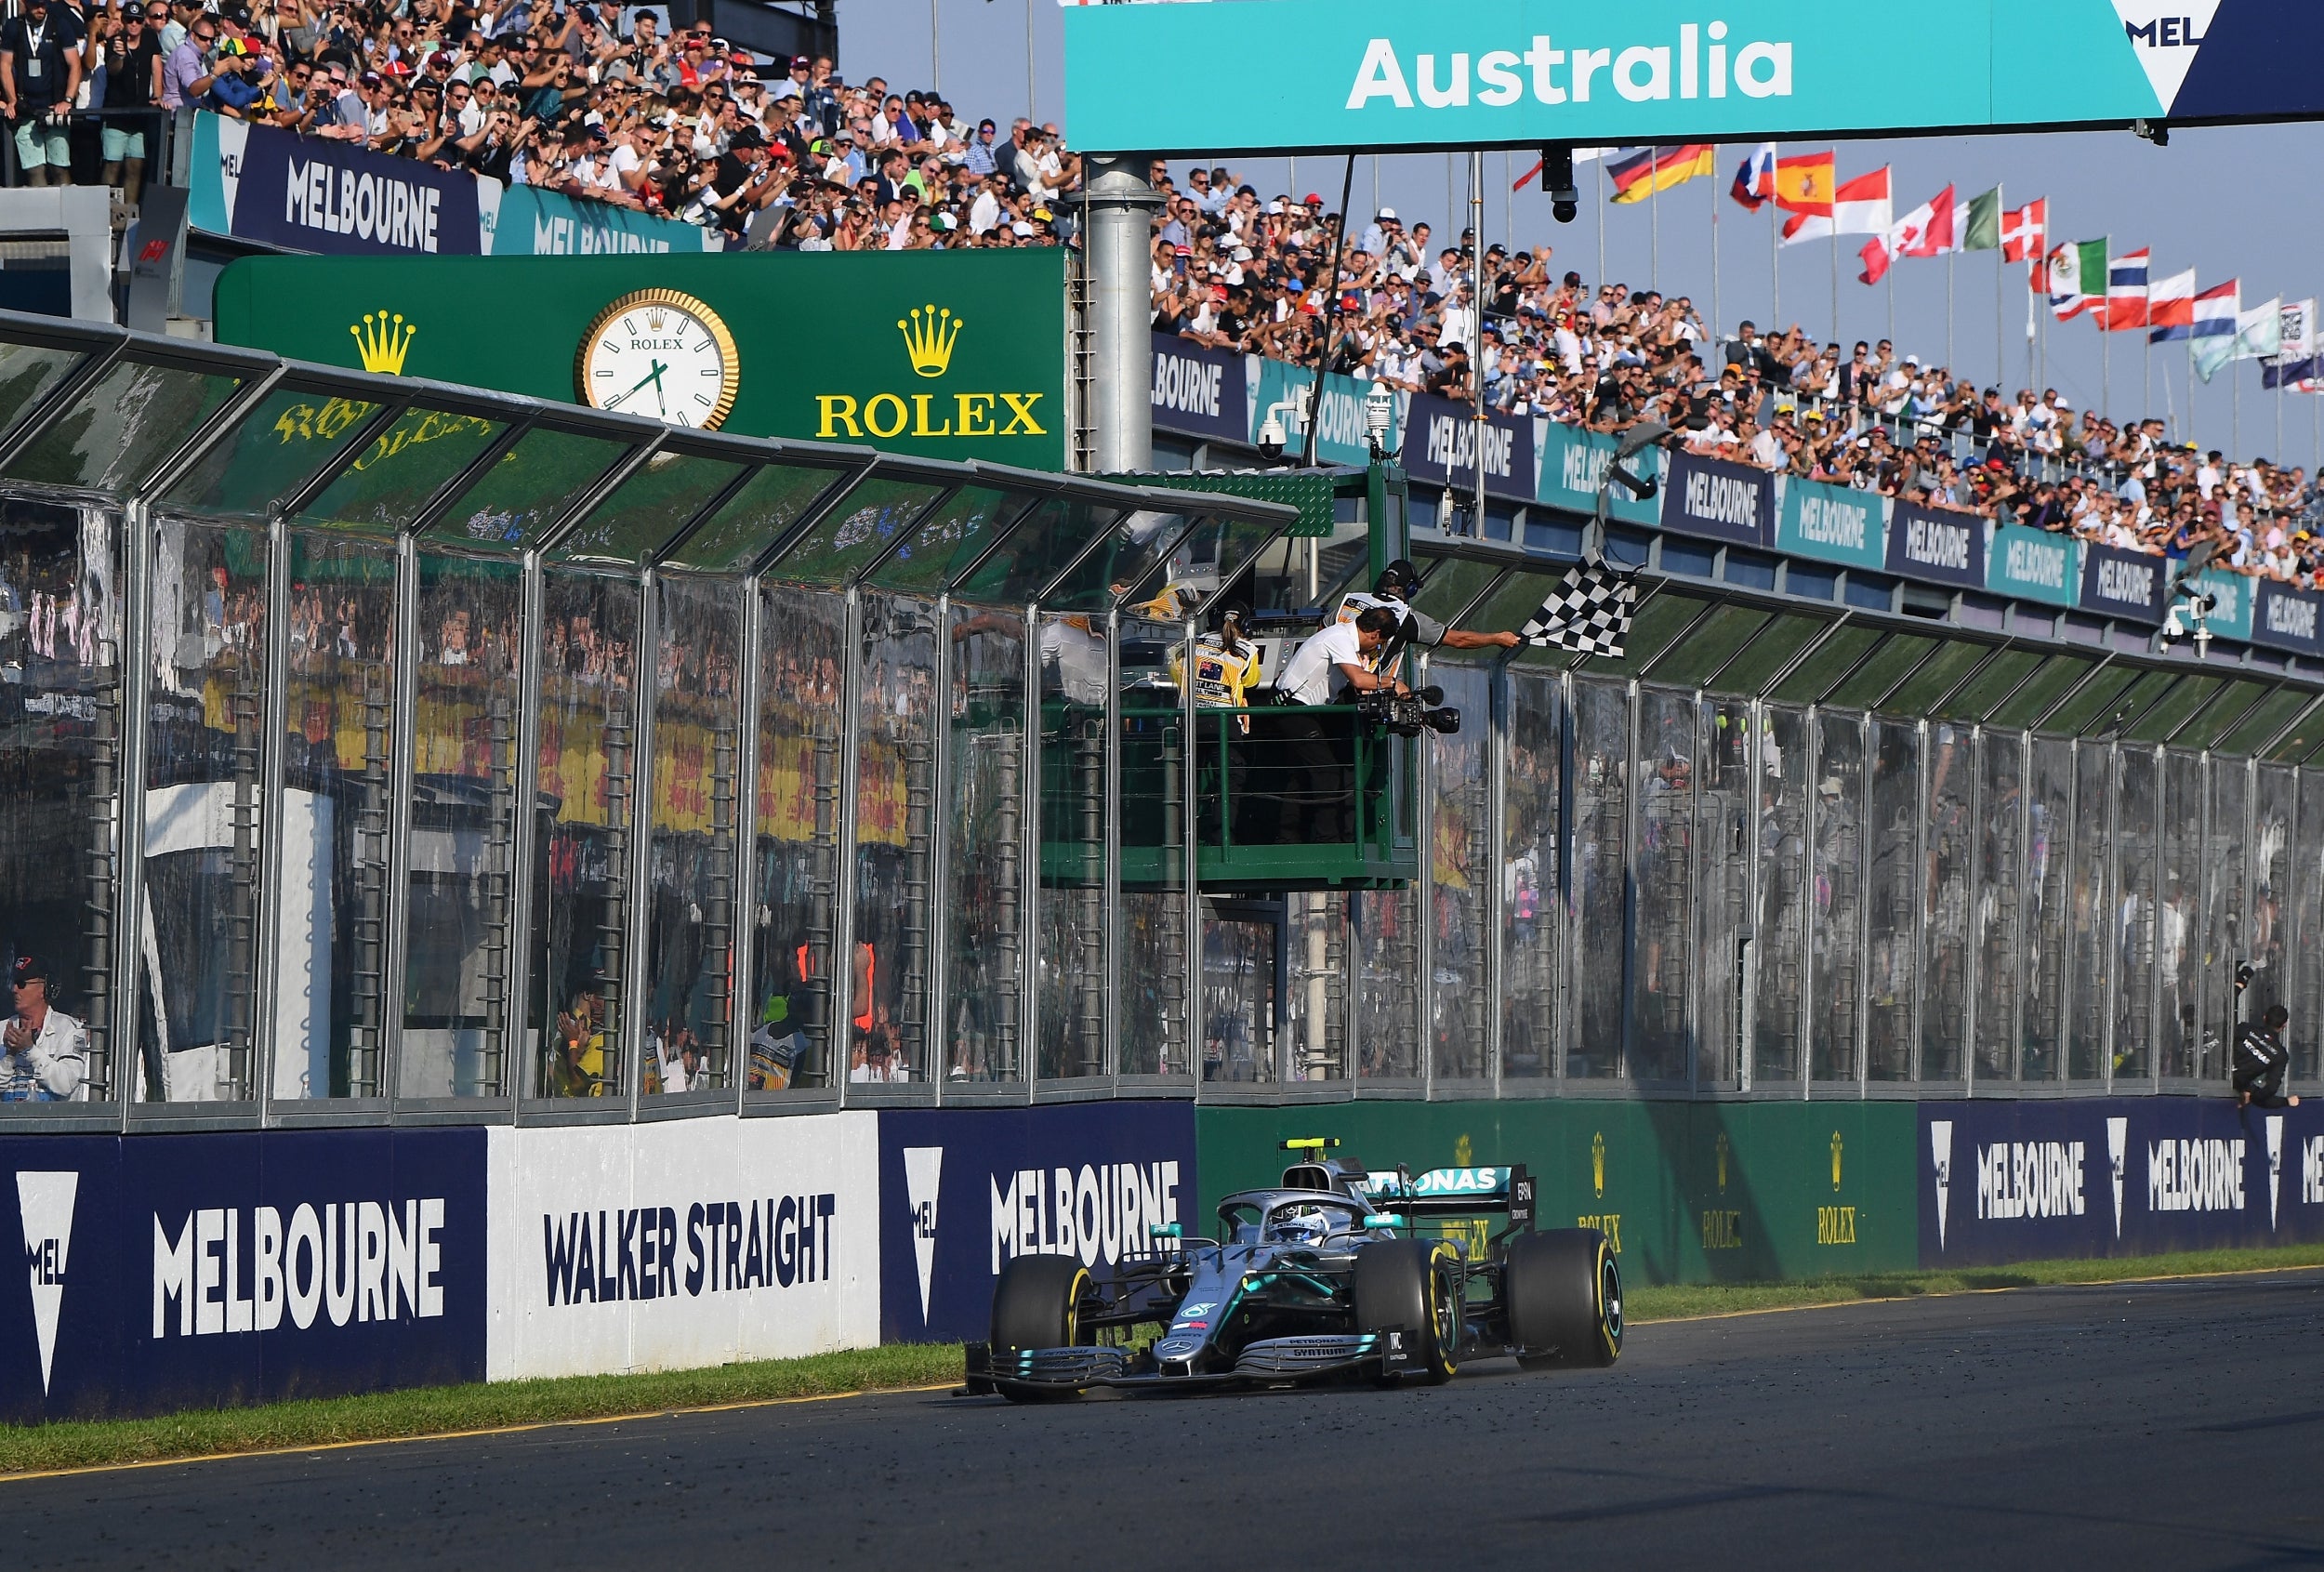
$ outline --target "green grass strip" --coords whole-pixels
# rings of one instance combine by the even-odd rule
[[[430,1436],[951,1383],[962,1378],[959,1344],[906,1345],[690,1370],[425,1388],[130,1420],[0,1427],[0,1476]],[[2040,1262],[2000,1268],[1864,1275],[1788,1283],[1631,1287],[1625,1305],[1632,1327],[1684,1318],[2030,1287],[2324,1266],[2324,1245],[2272,1249],[2218,1250],[2139,1258]]]

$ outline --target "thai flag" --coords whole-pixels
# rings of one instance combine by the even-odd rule
[[[2107,289],[2101,327],[2106,331],[2126,331],[2148,326],[2148,295],[2150,251],[2145,248],[2110,260]]]
[[[1776,179],[1777,156],[1775,144],[1763,143],[1745,159],[1738,170],[1730,192],[1734,200],[1750,210],[1756,212],[1776,194]]]

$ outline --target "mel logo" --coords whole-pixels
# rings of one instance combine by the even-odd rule
[[[49,1389],[55,1344],[66,1274],[78,1179],[77,1171],[19,1171],[16,1176],[30,1289],[45,1394]]]
[[[2110,1161],[2116,1239],[2121,1236],[2127,1152],[2127,1117],[2109,1117],[2106,1122]]]
[[[2218,11],[2220,0],[2115,0],[2115,8],[2164,112],[2170,112]]]
[[[1933,1121],[1930,1128],[1935,1186],[1935,1203],[1940,1251],[1944,1248],[1948,1222],[1953,1125],[1951,1121]]]
[[[924,1323],[930,1311],[933,1254],[936,1234],[944,1147],[905,1148],[902,1153],[913,1230],[913,1244]]]

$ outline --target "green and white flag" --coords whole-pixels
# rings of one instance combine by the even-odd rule
[[[1998,186],[1991,191],[1972,199],[1966,206],[1959,248],[1965,251],[1998,250],[2001,245],[2002,189]]]
[[[2103,239],[2062,244],[2050,253],[2047,269],[2047,290],[2053,315],[2061,322],[2104,307],[2108,281],[2108,240]]]

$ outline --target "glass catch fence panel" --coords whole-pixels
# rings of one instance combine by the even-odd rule
[[[1274,1084],[1287,1077],[1282,1052],[1287,1040],[1277,1028],[1280,1013],[1276,997],[1278,925],[1266,912],[1232,903],[1211,906],[1204,918],[1201,966],[1202,1075],[1206,1081],[1227,1084]]]
[[[2291,1006],[2291,983],[2288,971],[2294,922],[2295,854],[2294,835],[2299,778],[2295,770],[2262,763],[2253,770],[2250,875],[2250,961],[2253,975],[2238,1007],[2244,1020],[2261,1019],[2272,1006]]]
[[[680,535],[693,518],[744,473],[741,463],[667,452],[653,456],[632,472],[574,528],[561,538],[552,555],[561,560],[590,560],[634,566],[654,555]],[[781,477],[789,471],[761,471]]]
[[[927,1009],[931,947],[934,757],[936,606],[930,601],[870,590],[862,596],[860,644],[856,654],[856,831],[851,894],[853,905],[853,971],[850,994],[848,1079],[852,1083],[920,1083],[931,1078]]]
[[[263,531],[163,520],[150,532],[151,614],[145,743],[144,910],[139,938],[134,1097],[175,1103],[243,1102],[257,1096],[267,666],[270,595],[269,539]]]
[[[419,557],[418,638],[408,881],[403,913],[405,960],[397,1076],[399,1095],[416,1098],[512,1095],[515,864],[521,830],[517,777],[523,652],[523,581],[519,563],[423,552]]]
[[[1353,899],[1358,996],[1359,1077],[1366,1079],[1415,1080],[1424,1073],[1419,1045],[1419,984],[1421,949],[1417,892],[1407,890],[1359,892]]]
[[[1901,1082],[1911,1078],[1920,942],[1918,919],[1923,871],[1919,835],[1921,813],[1919,729],[1911,722],[1876,717],[1870,721],[1867,893],[1867,1077],[1873,1082]]]
[[[2022,981],[2028,968],[2025,941],[2027,905],[2024,841],[2027,805],[2025,788],[2026,741],[2023,733],[1987,731],[1977,736],[1976,869],[1969,940],[1976,961],[1974,1079],[2006,1083],[2017,1077]]]
[[[2201,865],[2204,907],[2200,935],[2196,1077],[2220,1083],[2227,1078],[2239,1019],[2255,1019],[2246,1001],[2239,1007],[2234,984],[2238,966],[2253,961],[2244,918],[2247,873],[2246,819],[2251,799],[2250,776],[2244,760],[2212,758],[2205,761],[2210,802],[2204,822]]]
[[[1572,822],[1567,865],[1574,1005],[1565,1075],[1571,1079],[1617,1077],[1623,1073],[1625,953],[1628,946],[1627,858],[1631,754],[1629,694],[1621,684],[1578,680],[1573,686]]]
[[[228,438],[213,443],[163,499],[163,510],[176,515],[265,523],[283,497],[302,490],[311,478],[337,464],[379,412],[379,405],[367,401],[324,395],[285,387],[267,395],[239,421]]]
[[[2205,839],[2202,761],[2195,755],[2174,751],[2165,754],[2160,781],[2160,875],[2154,915],[2157,984],[2159,996],[2157,1062],[2162,1077],[2182,1078],[2195,1076],[2201,1050],[2200,982],[2203,871],[2200,864]]]
[[[1287,893],[1284,905],[1285,997],[1281,1006],[1283,1059],[1289,1079],[1311,1082],[1341,1081],[1348,1077],[1346,992],[1352,905],[1350,898],[1334,892]]]
[[[623,1097],[628,1090],[624,1053],[626,958],[630,936],[627,918],[640,765],[637,733],[638,641],[641,596],[636,580],[551,570],[544,575],[538,756],[534,902],[533,963],[529,970],[527,1093],[555,1099]]]
[[[2117,969],[2113,818],[2115,782],[2111,748],[2104,743],[2076,743],[2071,827],[2071,892],[2068,922],[2070,960],[2063,994],[2067,1013],[2067,1075],[2072,1080],[2103,1082],[2106,1079],[2111,988]]]
[[[1559,836],[1563,703],[1555,677],[1514,667],[1508,671],[1508,725],[1502,773],[1505,796],[1502,878],[1502,984],[1501,1077],[1537,1081],[1556,1076],[1560,1017],[1558,901],[1563,883]]]
[[[1861,716],[1820,711],[1816,717],[1816,748],[1810,863],[1811,1077],[1817,1083],[1853,1084],[1862,1079],[1861,1045],[1865,1021],[1863,986],[1865,799],[1865,723]]]
[[[946,1074],[950,1079],[973,1083],[1022,1082],[1024,1078],[1025,856],[1029,813],[1024,625],[1022,613],[956,606],[949,613],[950,683],[944,803],[948,843],[944,868]]]
[[[56,348],[20,343],[0,344],[0,434],[13,433],[27,415],[85,359],[86,350]]]
[[[109,918],[120,889],[115,820],[120,807],[119,755],[124,723],[120,608],[122,522],[111,512],[11,499],[0,502],[0,712],[9,723],[0,736],[0,938],[7,945],[9,1043],[0,1052],[0,1103],[105,1102],[118,1095],[122,1049],[111,1017],[113,935]]]
[[[2026,962],[2020,1078],[2027,1082],[2053,1082],[2062,1076],[2068,1028],[2067,1000],[2077,981],[2069,972],[2074,954],[2074,744],[2062,738],[2036,736],[2029,743],[2030,778],[2025,833]]]
[[[1923,959],[1918,1077],[1930,1082],[1961,1081],[1968,1022],[1974,824],[1972,818],[1977,771],[1968,727],[1933,721],[1927,728],[1927,805],[1922,859]]]
[[[2294,1076],[2313,1083],[2324,1071],[2324,769],[2302,770],[2298,790],[2297,829],[2291,884],[2294,907],[2293,947],[2295,965],[2288,1001]]]
[[[393,730],[397,651],[397,555],[387,544],[298,532],[292,533],[286,748],[279,833],[282,884],[276,903],[281,963],[271,1038],[271,1093],[279,1101],[385,1096],[385,1038],[394,989],[389,972],[392,807],[396,774],[410,762],[395,756]]]
[[[1104,867],[1110,659],[1104,621],[1092,614],[1042,614],[1036,632],[1040,675],[1038,739],[1040,891],[1035,951],[1037,1072],[1042,1079],[1089,1077],[1106,1073],[1106,931]]]
[[[760,1092],[827,1088],[836,1083],[832,980],[838,878],[846,653],[845,602],[837,595],[771,583],[761,586],[755,892],[752,980],[746,1090]]]
[[[1432,660],[1427,680],[1444,689],[1446,705],[1461,712],[1461,731],[1449,736],[1431,731],[1425,739],[1433,794],[1430,824],[1431,935],[1428,1034],[1435,1081],[1490,1081],[1490,1001],[1486,968],[1491,915],[1490,780],[1488,759],[1492,717],[1490,672],[1480,667]]]
[[[1184,857],[1186,726],[1172,657],[1182,655],[1183,624],[1123,614],[1119,627],[1118,739],[1119,891],[1114,938],[1123,1005],[1118,1013],[1117,1074],[1185,1076],[1193,1073],[1186,1000],[1188,884]]]
[[[2118,961],[2109,1072],[2117,1084],[2146,1080],[2155,1075],[2154,1027],[2159,957],[2158,825],[2159,805],[2159,765],[2151,748],[2123,746],[2116,755],[2114,914],[2109,939]]]
[[[1756,734],[1753,712],[1748,702],[1705,700],[1700,707],[1701,758],[1697,773],[1695,837],[1699,852],[1696,867],[1697,982],[1695,1080],[1697,1088],[1732,1090],[1741,1084],[1737,1048],[1743,1039],[1751,881],[1756,860],[1752,853],[1753,799],[1762,739]]]
[[[1642,688],[1639,700],[1633,855],[1635,932],[1630,979],[1631,1024],[1627,1076],[1632,1082],[1684,1083],[1690,1070],[1688,988],[1692,957],[1691,885],[1695,833],[1694,795],[1697,764],[1696,704],[1691,694]]]
[[[108,369],[9,464],[6,477],[11,481],[102,493],[119,498],[141,483],[196,432],[242,385],[242,376],[206,373],[124,360]]]
[[[403,412],[349,459],[315,499],[298,514],[298,522],[390,536],[404,526],[501,436],[508,423],[475,416],[415,406]]]
[[[743,760],[740,710],[743,580],[673,573],[656,578],[655,659],[651,754],[646,945],[640,1085],[643,1095],[732,1089],[736,1035],[732,995],[736,922],[737,835]]]
[[[1750,832],[1757,866],[1750,1038],[1753,1087],[1798,1083],[1802,1072],[1802,1023],[1808,964],[1808,915],[1811,903],[1810,791],[1812,754],[1807,719],[1798,708],[1769,706],[1761,710],[1760,728],[1748,760],[1756,815]]]

